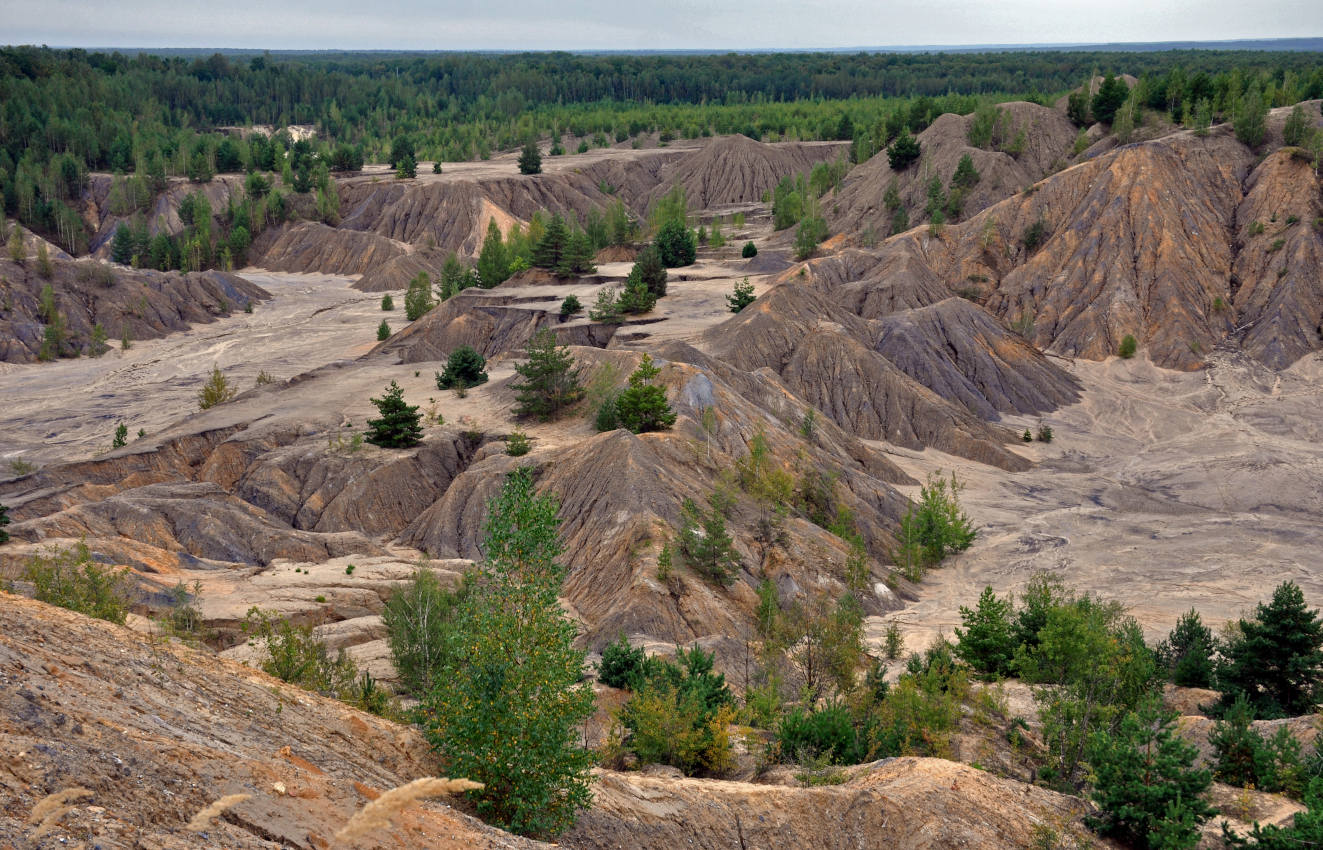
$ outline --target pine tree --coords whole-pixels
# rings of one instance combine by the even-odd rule
[[[112,449],[116,449],[124,447],[127,443],[128,429],[125,423],[118,422],[112,441]]]
[[[393,297],[388,293],[382,296],[381,305],[381,311],[393,311],[394,307]]]
[[[893,171],[902,171],[918,160],[921,155],[921,144],[907,131],[903,131],[887,149],[888,163]]]
[[[694,233],[688,228],[682,220],[668,219],[658,232],[654,243],[663,264],[669,268],[691,265],[696,259],[696,245]]]
[[[1211,688],[1215,664],[1212,656],[1215,644],[1212,632],[1202,622],[1198,612],[1193,609],[1181,616],[1172,632],[1157,646],[1156,653],[1160,665],[1165,668],[1172,682],[1183,687]]]
[[[91,334],[88,353],[93,357],[99,357],[106,353],[109,349],[107,342],[107,332],[100,323],[96,323],[93,327]]]
[[[1175,734],[1176,714],[1165,711],[1157,698],[1148,698],[1133,712],[1126,716],[1115,734],[1101,733],[1094,736],[1089,748],[1089,762],[1097,779],[1091,796],[1103,811],[1101,817],[1086,820],[1102,836],[1118,838],[1124,845],[1145,850],[1149,848],[1193,848],[1198,842],[1200,825],[1217,813],[1202,797],[1211,783],[1210,771],[1193,767],[1198,751]]]
[[[0,504],[0,544],[8,542],[10,538],[9,534],[5,529],[11,522],[7,512],[8,510],[7,506]]]
[[[589,770],[595,758],[581,743],[580,728],[595,709],[591,686],[583,680],[585,652],[573,648],[577,630],[557,602],[566,569],[556,561],[562,551],[557,518],[559,503],[554,496],[535,494],[531,468],[521,468],[509,474],[500,493],[488,506],[483,562],[475,590],[458,603],[450,620],[440,668],[421,704],[425,734],[449,773],[482,782],[485,788],[472,793],[479,814],[493,824],[523,835],[552,836],[570,825],[591,800]]]
[[[1300,587],[1288,580],[1277,587],[1270,602],[1258,605],[1254,619],[1238,621],[1239,632],[1225,647],[1226,663],[1219,672],[1219,681],[1224,694],[1224,703],[1230,705],[1238,694],[1243,694],[1259,715],[1267,719],[1311,713],[1318,703],[1323,680],[1323,624],[1317,610],[1307,609]]]
[[[129,227],[122,223],[117,228],[112,239],[111,256],[114,262],[124,265],[129,264],[133,255],[133,238]]]
[[[450,352],[444,372],[436,374],[436,384],[438,389],[450,389],[458,387],[468,388],[478,386],[488,381],[488,375],[485,369],[485,358],[470,346],[463,345]]]
[[[1096,121],[1110,125],[1113,121],[1116,113],[1126,100],[1129,95],[1129,88],[1124,80],[1118,79],[1108,72],[1091,102],[1091,110]]]
[[[567,407],[579,401],[585,392],[579,381],[580,371],[567,347],[558,347],[554,333],[544,327],[527,344],[524,362],[515,365],[515,371],[523,379],[522,383],[512,385],[517,401],[516,416],[535,416],[543,420],[553,419]]]
[[[377,337],[378,341],[385,341],[390,337],[391,331],[388,323],[384,318],[379,325],[377,331]]]
[[[593,250],[591,241],[585,232],[577,229],[570,237],[558,263],[554,270],[559,277],[566,277],[583,274],[591,274],[596,272],[596,268],[593,262]]]
[[[1251,86],[1235,105],[1232,118],[1233,128],[1237,139],[1250,148],[1256,148],[1265,140],[1268,105],[1256,86]]]
[[[46,241],[43,240],[38,243],[36,255],[36,266],[38,275],[44,279],[48,280],[53,276],[54,268],[49,255]]]
[[[995,678],[1010,675],[1016,647],[1011,619],[1012,607],[1010,602],[997,597],[989,585],[983,591],[974,610],[961,606],[959,610],[965,629],[955,629],[956,642],[955,653],[976,671],[989,677]]]
[[[982,177],[975,167],[972,158],[969,154],[965,154],[959,162],[949,184],[954,188],[968,189],[974,187]]]
[[[733,545],[733,540],[727,532],[724,515],[715,496],[709,499],[711,506],[710,512],[702,510],[691,499],[685,499],[682,506],[682,524],[677,536],[677,545],[686,562],[703,576],[724,586],[732,584],[741,565],[739,557]]]
[[[23,264],[26,258],[26,249],[22,234],[22,227],[16,222],[10,233],[8,244],[8,253],[11,260],[16,263]]]
[[[735,283],[732,295],[726,297],[729,310],[733,313],[739,313],[756,299],[753,286],[746,277],[742,282]]]
[[[532,264],[537,267],[553,270],[560,268],[570,239],[569,231],[564,218],[557,214],[552,217],[542,237],[534,247],[533,252]]]
[[[510,259],[495,218],[489,220],[487,231],[477,263],[477,268],[482,287],[490,289],[507,280],[510,275]]]
[[[205,410],[231,400],[237,393],[237,389],[230,385],[228,381],[217,365],[213,364],[213,369],[203,387],[199,392],[199,408]]]
[[[669,429],[675,423],[677,416],[668,403],[664,389],[651,383],[660,371],[654,364],[650,355],[645,353],[636,369],[629,377],[629,386],[616,397],[616,409],[619,424],[636,434]]]
[[[416,161],[412,155],[405,155],[399,162],[397,166],[396,175],[397,179],[411,179],[416,177],[417,167]],[[295,191],[300,191],[299,187],[300,183],[296,182],[295,187]],[[302,191],[306,191],[311,188],[309,184],[308,188]]]
[[[666,267],[662,261],[659,253],[654,245],[648,245],[641,250],[630,273],[631,280],[637,272],[640,281],[645,284],[650,292],[659,299],[667,294],[667,283],[668,275]]]
[[[1308,139],[1312,129],[1311,123],[1302,106],[1297,104],[1293,109],[1284,125],[1283,132],[1283,141],[1286,146],[1302,146]]]
[[[541,173],[541,155],[535,140],[531,139],[524,145],[518,161],[519,173],[526,175],[535,175]]]
[[[403,399],[403,391],[393,379],[381,399],[371,398],[371,402],[378,410],[380,418],[367,420],[368,429],[364,438],[372,444],[385,448],[406,448],[419,444],[422,435],[421,418],[417,406],[408,406]]]

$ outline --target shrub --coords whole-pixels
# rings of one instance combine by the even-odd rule
[[[893,171],[902,171],[918,160],[921,155],[921,145],[908,131],[904,130],[887,149],[888,163]]]
[[[959,506],[958,494],[962,487],[953,473],[949,482],[936,472],[929,475],[926,483],[921,489],[919,503],[910,506],[902,520],[898,537],[898,549],[893,555],[893,560],[911,580],[917,580],[925,570],[937,564],[946,557],[966,549],[971,545],[977,533],[968,517]]]
[[[616,415],[620,425],[636,434],[669,429],[676,421],[676,414],[669,406],[664,388],[650,383],[661,370],[653,364],[651,356],[645,352],[636,370],[629,377],[629,386],[615,398]]]
[[[962,605],[959,610],[964,630],[957,628],[955,634],[957,641],[954,653],[972,668],[985,676],[993,678],[1009,675],[1012,671],[1012,664],[1016,645],[1011,619],[1012,607],[1009,601],[998,598],[989,585],[983,591],[974,610]]]
[[[511,385],[516,394],[515,416],[535,416],[544,420],[555,418],[567,407],[579,401],[585,393],[579,381],[580,371],[567,347],[557,346],[554,334],[549,329],[542,329],[527,344],[524,361],[515,365],[515,371],[523,379],[522,383]]]
[[[506,452],[508,456],[518,457],[528,454],[531,449],[531,439],[523,432],[517,429],[506,437]]]
[[[1133,357],[1137,350],[1137,341],[1133,335],[1127,334],[1123,338],[1118,349],[1118,356],[1123,359],[1129,359]]]
[[[610,394],[603,398],[596,410],[594,417],[594,428],[598,433],[615,430],[621,427],[617,405],[618,394]]]
[[[1198,613],[1193,608],[1180,618],[1169,636],[1158,644],[1155,653],[1158,662],[1173,683],[1185,687],[1209,688],[1213,686],[1214,665],[1213,656],[1215,645],[1212,633],[1202,622]]]
[[[757,256],[758,250],[754,242],[748,240],[743,247],[741,253],[742,258],[749,259]]]
[[[648,245],[641,250],[635,263],[628,277],[629,281],[641,281],[655,298],[664,297],[667,293],[668,273],[660,252],[656,245]]]
[[[8,507],[0,503],[0,544],[7,543],[10,539],[10,535],[4,528],[12,523],[7,513]]]
[[[378,341],[385,341],[390,337],[391,333],[389,325],[384,318],[379,325],[377,331],[377,337]]]
[[[783,757],[799,762],[821,759],[830,764],[855,764],[868,760],[868,741],[858,733],[850,710],[843,703],[833,702],[809,710],[795,708],[780,717],[774,731],[775,738]]]
[[[214,365],[211,374],[199,393],[199,408],[205,410],[230,400],[237,394],[237,388],[231,386],[218,366]]]
[[[80,542],[68,548],[55,547],[29,557],[21,577],[34,586],[34,599],[121,625],[127,618],[132,582],[130,570],[102,566],[94,561],[86,543]]]
[[[528,175],[541,174],[541,155],[535,139],[530,139],[525,143],[518,161],[518,167],[521,174]]]
[[[589,311],[589,317],[591,321],[609,324],[618,324],[623,322],[623,312],[620,305],[620,292],[613,287],[604,287],[598,291],[594,305]]]
[[[391,295],[388,293],[383,296],[381,302],[381,311],[393,311],[394,307],[394,303]]]
[[[329,696],[341,697],[349,692],[359,674],[355,665],[342,648],[333,659],[322,639],[318,639],[311,624],[297,625],[273,611],[264,611],[254,607],[249,609],[241,628],[250,638],[262,644],[265,654],[260,666],[265,672],[291,684]]]
[[[608,645],[603,649],[601,662],[598,669],[598,678],[604,684],[611,687],[635,690],[641,685],[648,672],[648,659],[643,649],[631,647],[623,632],[616,641]]]
[[[1050,443],[1053,438],[1053,432],[1051,427],[1045,424],[1040,424],[1037,433],[1036,437],[1039,442]]]
[[[422,435],[421,418],[418,406],[410,406],[405,403],[402,390],[393,379],[381,399],[369,399],[379,412],[379,418],[367,420],[368,430],[365,435],[365,439],[372,444],[385,448],[408,448],[419,443]]]
[[[582,312],[583,308],[578,298],[573,294],[569,294],[562,302],[560,309],[560,316],[566,318],[577,313]]]
[[[432,289],[429,276],[425,271],[421,271],[410,282],[405,298],[405,312],[407,321],[415,321],[435,306],[432,296]]]
[[[732,751],[727,727],[735,719],[734,700],[721,674],[712,673],[713,657],[696,646],[689,650],[677,649],[677,663],[661,660],[645,663],[644,676],[636,681],[635,693],[621,710],[620,719],[627,733],[626,745],[644,763],[667,764],[678,768],[687,775],[724,773],[732,764]]]
[[[434,572],[420,564],[409,582],[400,586],[388,597],[382,614],[393,663],[404,686],[415,695],[426,694],[440,671],[444,658],[445,645],[455,608],[472,590],[472,582],[467,578],[454,590],[445,589]]]
[[[641,280],[631,276],[624,289],[616,300],[615,309],[624,314],[638,314],[650,312],[655,306],[657,298]]]
[[[741,564],[732,539],[727,532],[720,499],[714,494],[708,499],[712,510],[706,511],[700,508],[690,499],[685,499],[682,506],[682,524],[677,537],[678,549],[688,564],[706,578],[724,586],[732,584]]]
[[[450,351],[444,371],[435,375],[436,387],[441,390],[450,389],[461,385],[468,388],[480,385],[487,382],[488,374],[485,370],[485,359],[470,346],[464,345]]]
[[[739,313],[756,299],[753,286],[746,276],[742,282],[735,283],[732,295],[726,297],[728,308],[733,313]]]
[[[654,243],[662,263],[668,268],[680,267],[692,264],[696,258],[696,244],[694,235],[682,220],[670,219],[664,223],[658,232]]]
[[[1022,241],[1024,246],[1027,251],[1033,251],[1045,241],[1047,234],[1047,225],[1045,220],[1041,216],[1027,228],[1023,233]]]

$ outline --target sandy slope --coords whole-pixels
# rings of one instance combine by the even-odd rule
[[[1316,569],[1323,546],[1323,447],[1323,357],[1309,356],[1282,373],[1272,373],[1240,356],[1218,355],[1208,370],[1186,374],[1157,368],[1145,361],[1076,362],[1070,367],[1085,386],[1083,401],[1045,417],[1056,433],[1052,444],[1032,443],[1017,450],[1042,462],[1029,471],[1011,474],[931,451],[920,453],[890,449],[897,463],[917,478],[934,469],[955,470],[968,487],[962,500],[982,532],[972,548],[924,580],[916,604],[870,623],[870,636],[878,639],[890,619],[900,624],[910,648],[921,648],[940,630],[951,636],[961,605],[972,605],[985,584],[1002,593],[1019,591],[1034,570],[1052,570],[1074,587],[1124,601],[1154,640],[1171,628],[1179,614],[1194,605],[1213,626],[1249,610],[1286,578],[1300,583],[1310,604],[1323,605],[1323,578]],[[1010,418],[1009,424],[1036,427],[1036,420]]]
[[[375,344],[375,328],[384,315],[396,330],[405,323],[402,306],[385,315],[380,310],[380,295],[350,290],[350,279],[318,275],[283,274],[249,270],[242,275],[271,292],[274,298],[249,314],[243,313],[158,340],[136,342],[126,353],[117,344],[100,359],[84,358],[32,365],[0,365],[0,397],[6,400],[0,412],[0,464],[20,459],[39,464],[84,458],[109,447],[117,421],[125,421],[132,437],[140,427],[152,434],[195,410],[198,390],[215,363],[240,390],[251,388],[260,370],[282,380],[337,359],[357,357]],[[0,466],[0,478],[9,472]]]

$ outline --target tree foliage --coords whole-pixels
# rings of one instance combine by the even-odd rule
[[[567,407],[579,401],[585,392],[579,381],[580,371],[567,347],[557,346],[555,334],[545,328],[532,337],[526,347],[525,360],[514,367],[522,382],[511,385],[516,394],[515,416],[535,416],[543,420],[554,419]]]
[[[1301,589],[1294,582],[1286,581],[1276,588],[1270,601],[1258,604],[1254,618],[1239,620],[1234,635],[1224,647],[1226,662],[1218,672],[1226,705],[1242,694],[1259,715],[1266,718],[1301,715],[1315,711],[1323,684],[1323,624],[1318,611],[1307,608]]]
[[[403,398],[403,391],[393,379],[382,397],[369,399],[378,410],[379,418],[367,420],[368,429],[364,438],[370,443],[385,448],[407,448],[419,444],[422,434],[421,417],[416,406],[408,406]]]
[[[651,383],[660,371],[654,364],[650,355],[645,353],[635,371],[628,377],[629,386],[616,397],[615,404],[619,424],[635,434],[669,429],[676,422],[676,415],[667,401],[665,389]]]
[[[444,371],[436,374],[436,384],[438,389],[468,388],[477,386],[487,382],[489,376],[485,370],[486,363],[485,358],[470,346],[464,345],[450,351]]]
[[[562,551],[557,522],[558,503],[554,496],[536,494],[530,468],[513,471],[489,506],[485,528],[484,559],[474,588],[454,607],[437,675],[422,702],[421,717],[426,735],[449,775],[462,776],[484,783],[483,789],[471,793],[481,817],[507,830],[526,835],[551,836],[572,825],[579,811],[590,804],[589,770],[594,758],[580,743],[580,726],[594,710],[591,686],[581,680],[585,654],[573,647],[576,629],[557,601],[565,570],[556,560]]]

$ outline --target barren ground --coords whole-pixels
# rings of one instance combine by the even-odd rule
[[[920,479],[932,470],[953,471],[968,485],[961,500],[981,532],[972,548],[923,580],[918,603],[869,623],[869,638],[879,641],[889,621],[899,623],[909,649],[923,648],[940,631],[949,637],[960,622],[958,606],[973,604],[986,584],[1001,594],[1019,592],[1035,570],[1051,570],[1073,587],[1125,603],[1153,640],[1165,635],[1180,614],[1194,605],[1213,627],[1251,610],[1285,579],[1297,581],[1312,605],[1323,604],[1323,577],[1316,568],[1323,551],[1323,357],[1312,354],[1278,375],[1235,356],[1214,356],[1208,370],[1187,373],[1159,369],[1144,360],[1077,361],[1070,367],[1084,385],[1083,401],[1044,417],[1056,434],[1052,444],[1032,443],[1017,449],[1041,463],[1015,475],[929,450],[921,453],[886,447],[898,464]],[[1010,417],[1007,425],[1037,428],[1037,419]]]

